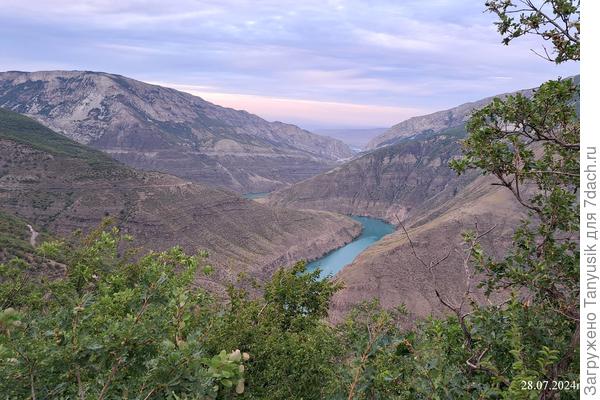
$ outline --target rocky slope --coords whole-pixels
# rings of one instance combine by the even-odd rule
[[[31,226],[21,219],[12,215],[5,213],[0,210],[0,263],[4,263],[15,257],[24,258],[30,257],[33,253],[32,238]]]
[[[360,226],[349,218],[326,212],[292,210],[269,207],[242,198],[231,192],[188,181],[166,174],[136,170],[115,161],[98,151],[86,147],[55,133],[26,117],[0,109],[0,211],[17,217],[41,230],[63,235],[80,228],[86,230],[98,225],[104,217],[111,216],[122,229],[136,238],[136,244],[158,250],[179,244],[191,252],[201,249],[209,250],[212,262],[218,272],[212,279],[221,283],[235,279],[237,273],[244,271],[260,280],[270,274],[272,269],[301,258],[314,258],[350,240],[360,232]]]
[[[134,167],[170,173],[190,180],[222,186],[240,192],[253,192],[268,191],[312,176],[332,167],[337,160],[349,157],[352,153],[348,146],[338,140],[313,134],[295,126],[278,122],[269,122],[249,113],[221,107],[186,93],[107,73],[72,71],[50,71],[46,72],[0,72],[0,106],[32,117],[54,130],[81,143],[106,152],[114,158]]]
[[[461,189],[476,177],[473,173],[460,177],[447,165],[449,161],[460,154],[460,146],[458,142],[465,135],[464,124],[455,128],[448,129],[438,134],[422,134],[412,139],[404,139],[393,145],[372,151],[331,170],[273,193],[265,201],[271,205],[309,209],[328,210],[345,214],[364,215],[381,218],[396,224],[398,218],[404,220],[421,211],[431,209],[456,195]]]
[[[461,233],[476,229],[481,233],[493,228],[482,240],[482,245],[488,254],[494,257],[502,257],[510,242],[513,228],[525,214],[524,210],[515,200],[507,189],[491,185],[493,178],[479,177],[469,184],[453,198],[433,209],[416,215],[405,222],[417,255],[427,263],[449,256],[431,272],[414,255],[406,235],[401,228],[385,237],[360,255],[352,264],[346,267],[335,277],[344,284],[344,289],[335,295],[331,307],[331,319],[337,323],[355,304],[375,298],[386,308],[392,308],[404,304],[408,312],[408,322],[448,312],[436,295],[436,289],[444,299],[458,305],[466,288],[468,274],[463,266],[464,250]],[[481,302],[488,302],[481,289],[475,288],[481,277],[473,276],[473,298]]]
[[[370,150],[392,144],[403,138],[414,136],[426,132],[436,133],[449,128],[458,127],[464,125],[473,111],[483,107],[490,103],[496,97],[504,97],[509,94],[503,94],[463,104],[453,108],[422,116],[412,117],[393,126],[380,135],[370,140],[365,149]],[[532,94],[532,89],[519,91],[525,95]]]

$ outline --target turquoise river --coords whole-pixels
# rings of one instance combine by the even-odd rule
[[[369,217],[359,216],[353,216],[352,218],[362,224],[362,232],[356,239],[346,245],[331,252],[321,258],[311,262],[308,265],[308,270],[312,271],[317,268],[321,268],[321,277],[333,276],[343,268],[348,265],[363,251],[372,245],[386,235],[391,233],[395,230],[394,226],[381,220]]]

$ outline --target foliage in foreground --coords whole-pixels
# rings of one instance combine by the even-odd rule
[[[211,307],[210,299],[201,291],[191,289],[191,284],[202,256],[186,256],[179,247],[160,253],[150,253],[134,262],[119,254],[120,238],[117,229],[96,231],[75,246],[57,242],[46,243],[37,250],[42,256],[60,260],[65,269],[64,278],[48,282],[31,283],[28,274],[36,274],[24,262],[17,259],[0,267],[0,358],[0,393],[7,398],[73,398],[86,399],[133,398],[165,398],[174,394],[187,395],[191,398],[213,398],[244,390],[243,367],[248,355],[235,349],[219,352],[207,352],[202,339],[208,328],[207,309]]]
[[[190,399],[231,398],[272,399],[421,399],[537,398],[540,391],[524,391],[512,384],[522,379],[539,379],[557,363],[570,328],[556,316],[551,319],[541,305],[525,304],[516,296],[506,305],[476,309],[467,316],[425,321],[412,330],[399,328],[404,319],[404,310],[384,311],[374,301],[356,307],[344,322],[335,327],[324,321],[332,294],[339,288],[335,283],[319,280],[318,272],[306,272],[304,263],[276,272],[259,299],[231,287],[229,304],[221,305],[212,301],[209,295],[190,286],[203,255],[189,257],[178,248],[162,253],[151,253],[135,261],[119,255],[120,236],[116,230],[97,231],[75,246],[55,242],[43,245],[37,250],[46,257],[60,258],[65,267],[65,279],[32,284],[27,274],[36,272],[23,262],[15,260],[0,269],[0,359],[0,391],[6,398],[141,399],[184,398]],[[575,379],[575,369],[571,365],[556,378]],[[562,398],[576,398],[576,391],[562,393]],[[465,337],[465,327],[469,333],[469,343]],[[473,358],[474,351],[485,350]]]

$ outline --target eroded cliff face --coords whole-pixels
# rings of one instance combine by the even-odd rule
[[[455,197],[437,208],[416,216],[405,223],[416,253],[426,264],[447,257],[444,261],[431,270],[416,258],[403,228],[385,237],[363,253],[351,264],[338,273],[336,277],[345,287],[333,297],[330,316],[334,322],[339,322],[353,306],[363,301],[375,298],[386,308],[393,308],[404,304],[408,312],[408,324],[431,315],[439,315],[450,312],[440,301],[435,293],[436,289],[444,299],[452,304],[459,304],[466,289],[469,275],[464,264],[465,246],[462,239],[462,232],[477,230],[481,233],[493,228],[491,232],[484,236],[481,243],[487,254],[493,257],[502,257],[510,243],[514,227],[525,214],[508,190],[491,184],[494,180],[489,177],[480,177],[471,183]],[[482,277],[474,274],[472,281],[473,300],[487,304],[483,291],[477,287]],[[496,297],[489,301],[500,301]]]
[[[0,72],[0,106],[32,117],[54,130],[72,139],[108,153],[114,158],[136,168],[166,172],[191,180],[224,187],[240,192],[269,191],[309,177],[333,167],[338,160],[352,156],[349,147],[340,141],[308,132],[295,126],[278,122],[268,122],[250,113],[217,106],[189,94],[107,73],[72,71],[29,72]]]
[[[461,189],[475,178],[475,174],[467,174],[460,177],[448,166],[448,162],[460,154],[460,145],[458,140],[465,136],[464,125],[435,135],[431,134],[418,136],[411,140],[406,139],[394,145],[375,150],[332,170],[273,193],[266,200],[267,204],[279,206],[333,211],[345,214],[363,215],[381,218],[393,223],[409,218],[422,210],[431,209],[456,195]]]
[[[59,235],[65,235],[77,229],[88,230],[99,225],[103,218],[112,217],[123,232],[133,234],[136,244],[148,249],[161,250],[180,244],[190,253],[204,248],[210,252],[209,262],[216,266],[216,274],[208,278],[199,277],[205,286],[219,289],[223,283],[235,281],[238,273],[243,272],[259,280],[267,278],[275,268],[287,265],[300,259],[312,259],[348,242],[360,233],[360,225],[350,218],[326,212],[292,210],[266,206],[244,199],[229,191],[191,182],[180,178],[160,173],[135,170],[114,161],[98,151],[86,148],[47,129],[27,118],[0,110],[0,208],[5,212],[17,216],[40,229]]]

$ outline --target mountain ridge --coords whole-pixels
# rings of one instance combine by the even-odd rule
[[[365,149],[371,150],[392,144],[397,140],[427,132],[437,133],[445,129],[456,127],[465,123],[473,110],[483,107],[488,104],[495,98],[502,98],[515,93],[522,93],[527,96],[531,94],[534,89],[526,89],[515,92],[505,93],[462,104],[458,106],[424,115],[412,117],[395,124],[383,133],[370,140]]]
[[[467,121],[472,111],[485,106],[491,102],[494,98],[502,98],[519,93],[529,97],[536,88],[529,88],[500,94],[473,101],[467,102],[454,107],[424,115],[411,117],[394,125],[381,134],[370,140],[365,147],[366,150],[371,150],[391,144],[402,138],[414,136],[422,133],[429,132],[437,133],[445,129],[459,126]],[[563,78],[564,79],[570,79],[579,84],[580,74]]]
[[[74,71],[48,71],[28,72],[11,71],[0,73],[0,106],[33,117],[45,125],[79,142],[107,152],[113,157],[133,167],[166,172],[199,182],[222,186],[240,192],[271,190],[305,178],[328,169],[339,160],[350,156],[353,152],[341,141],[314,134],[296,126],[279,122],[269,122],[247,112],[219,106],[187,93],[104,72]]]

